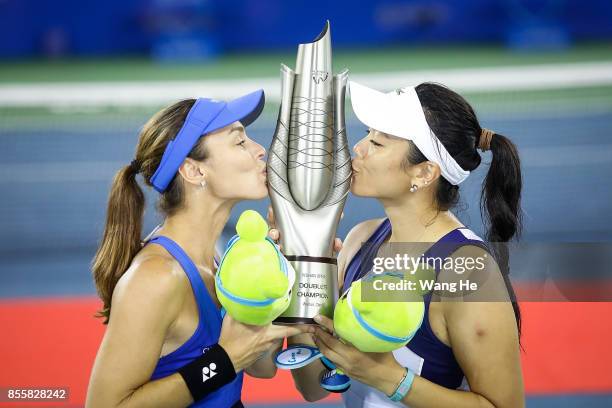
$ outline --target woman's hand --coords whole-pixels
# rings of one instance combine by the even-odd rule
[[[276,242],[281,250],[282,249],[281,245],[277,243],[280,239],[280,231],[276,227],[273,209],[269,205],[267,214],[267,218],[270,229],[268,233],[269,238]],[[333,247],[335,252],[338,253],[342,248],[343,244],[340,238],[336,237],[334,240],[334,245]],[[342,212],[341,219],[342,219],[344,215]]]
[[[263,326],[248,325],[239,322],[234,319],[227,313],[223,321],[219,342],[230,358],[237,372],[244,369],[266,354],[269,350],[277,346],[279,339],[305,333],[314,333],[314,326],[302,325],[285,326],[270,324]]]
[[[313,338],[316,345],[323,354],[350,377],[378,389],[387,395],[391,395],[396,389],[406,370],[395,359],[392,352],[382,353],[368,353],[362,352],[353,346],[345,343],[332,335],[334,331],[332,320],[319,314],[314,320],[321,326],[316,328]]]

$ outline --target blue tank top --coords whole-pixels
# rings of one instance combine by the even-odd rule
[[[174,351],[160,358],[151,377],[154,380],[168,376],[175,373],[182,367],[206,352],[209,347],[217,343],[220,336],[222,321],[221,312],[211,298],[205,285],[196,267],[189,257],[175,241],[163,236],[158,236],[147,242],[162,245],[179,263],[189,279],[196,301],[199,313],[199,323],[193,335],[187,341]],[[194,403],[189,407],[207,407],[222,408],[243,406],[240,401],[243,378],[243,372],[240,372],[234,380],[201,400]]]
[[[394,352],[395,357],[405,355],[408,361],[417,361],[416,365],[420,367],[420,372],[415,373],[422,377],[447,388],[454,389],[467,385],[464,381],[464,373],[455,358],[451,348],[440,341],[431,328],[429,321],[429,307],[432,295],[430,293],[424,296],[425,311],[423,323],[406,347],[411,353]],[[391,225],[389,219],[385,219],[353,257],[346,270],[343,288],[347,289],[354,281],[359,279],[373,268],[373,260],[382,244],[391,235]],[[489,251],[483,240],[467,228],[457,228],[444,235],[425,252],[423,257],[445,259],[463,245],[475,245]],[[437,277],[439,263],[431,265],[435,268]]]

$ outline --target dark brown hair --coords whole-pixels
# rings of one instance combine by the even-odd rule
[[[92,270],[98,294],[103,302],[103,308],[96,316],[104,318],[104,324],[108,323],[110,316],[112,295],[117,282],[129,267],[133,259],[142,247],[141,243],[142,223],[145,201],[144,194],[135,177],[140,173],[145,183],[150,186],[150,179],[158,166],[167,145],[176,135],[182,126],[189,111],[195,102],[195,99],[188,99],[176,103],[156,113],[142,128],[136,150],[134,164],[123,167],[115,175],[109,195],[104,233],[92,263]],[[184,204],[184,190],[181,177],[175,177],[165,192],[161,194],[156,207],[165,217],[176,213]],[[204,138],[193,148],[188,157],[201,161],[207,159]]]
[[[490,147],[492,158],[489,169],[482,186],[480,203],[482,218],[487,229],[486,238],[493,250],[495,258],[499,266],[512,302],[520,337],[521,330],[521,315],[514,291],[509,278],[509,260],[507,242],[520,235],[522,227],[522,213],[520,204],[522,185],[522,179],[519,155],[515,145],[505,136],[495,132],[491,140]],[[481,164],[481,156],[477,150],[482,129],[474,111],[468,102],[460,95],[441,85],[433,83],[423,83],[415,87],[429,126],[448,152],[464,170],[473,171]],[[440,177],[437,187],[435,201],[440,211],[445,211],[456,206],[459,200],[459,187]],[[403,165],[417,164],[428,160],[411,141],[411,147]]]

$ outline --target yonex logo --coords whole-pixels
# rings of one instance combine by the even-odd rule
[[[216,365],[213,361],[213,363],[210,363],[208,367],[203,367],[202,372],[203,382],[205,382],[217,374],[214,370],[216,370]]]

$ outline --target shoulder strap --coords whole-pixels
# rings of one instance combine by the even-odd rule
[[[373,259],[384,241],[391,231],[391,225],[388,217],[379,226],[358,251],[350,262],[346,270],[343,285],[343,289],[348,288],[352,282],[361,278],[372,268]],[[468,228],[458,228],[448,233],[435,243],[425,252],[424,257],[445,259],[462,246],[469,245],[475,245],[480,247],[489,252],[491,252],[489,247],[484,242],[484,241]],[[436,269],[436,273],[440,272]]]
[[[373,266],[373,260],[382,244],[391,231],[391,225],[389,219],[387,218],[380,224],[364,244],[359,249],[353,257],[346,268],[343,285],[343,289],[348,289],[351,283],[363,277]]]
[[[468,245],[474,245],[482,248],[488,252],[491,251],[484,241],[468,228],[457,228],[444,236],[430,247],[425,253],[423,257],[432,259],[435,258],[444,260],[461,247]],[[436,269],[436,274],[440,271]]]
[[[193,262],[180,246],[176,242],[169,238],[164,236],[157,236],[147,242],[160,245],[166,249],[179,263],[187,275],[195,295],[202,316],[211,311],[217,309],[216,305],[214,304],[202,279],[197,268]]]

